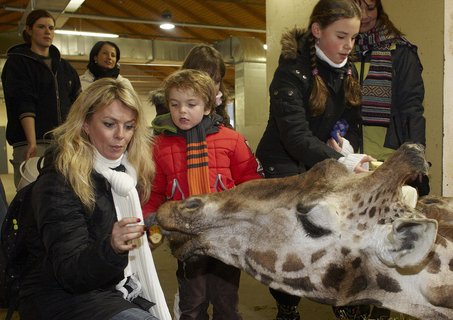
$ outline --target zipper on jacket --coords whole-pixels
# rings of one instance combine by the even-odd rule
[[[219,191],[219,184],[220,186],[220,191],[224,191],[227,190],[227,189],[223,182],[221,178],[221,174],[217,174],[216,179],[214,186],[214,190]]]
[[[173,181],[171,193],[171,195],[167,197],[167,200],[169,200],[173,199],[175,195],[176,189],[180,192],[183,201],[184,199],[185,201],[185,197],[183,192],[176,178],[174,178]]]

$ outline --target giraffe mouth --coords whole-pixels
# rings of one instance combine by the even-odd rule
[[[194,235],[176,230],[163,230],[163,234],[167,237],[172,254],[178,259],[182,261],[189,259],[193,256],[197,254],[198,249],[197,243],[200,241],[197,241],[197,237],[194,237]]]

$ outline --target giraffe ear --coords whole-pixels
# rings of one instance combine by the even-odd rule
[[[378,253],[379,257],[386,265],[404,268],[415,266],[421,263],[427,256],[430,252],[434,244],[437,234],[437,221],[431,219],[399,218],[393,222],[392,229],[383,240],[381,249]]]

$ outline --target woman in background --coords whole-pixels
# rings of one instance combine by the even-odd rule
[[[362,90],[362,110],[363,152],[368,154],[380,161],[384,161],[405,142],[413,142],[426,145],[426,131],[423,102],[424,98],[424,85],[422,77],[423,68],[417,53],[417,47],[411,43],[403,36],[402,32],[395,27],[384,10],[381,0],[355,0],[362,8],[362,16],[359,34],[357,38],[355,49],[358,61],[356,63]],[[421,180],[414,181],[411,185],[417,189],[419,196],[426,195],[430,192],[428,176],[423,176]]]
[[[9,49],[7,53],[7,59],[2,72],[2,81],[7,112],[7,118],[6,139],[13,148],[12,162],[14,170],[14,183],[17,188],[21,177],[20,170],[21,163],[29,158],[43,155],[50,144],[51,138],[47,133],[62,123],[66,118],[72,104],[76,99],[80,91],[80,83],[78,74],[75,70],[66,60],[62,59],[59,50],[52,44],[55,30],[55,20],[49,12],[38,9],[30,12],[27,17],[25,30],[22,35],[25,43],[17,45]]]
[[[89,62],[87,66],[87,69],[84,74],[80,76],[80,80],[83,90],[84,90],[97,79],[109,77],[112,78],[126,81],[130,85],[131,85],[130,81],[120,75],[119,63],[120,57],[120,49],[116,44],[110,41],[98,41],[91,49],[89,57]]]

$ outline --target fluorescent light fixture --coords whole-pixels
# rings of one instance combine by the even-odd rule
[[[82,5],[85,0],[70,0],[64,11],[67,12],[74,12]]]
[[[71,30],[66,30],[58,29],[54,31],[56,32],[54,33],[59,34],[71,35],[86,36],[98,37],[111,38],[118,38],[119,36],[120,35],[108,33],[87,32],[83,31]]]
[[[170,30],[175,28],[175,25],[169,22],[165,22],[165,23],[160,24],[160,28],[166,30]]]

